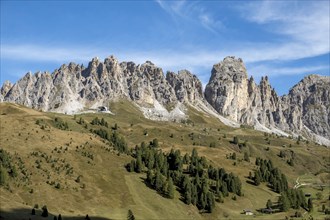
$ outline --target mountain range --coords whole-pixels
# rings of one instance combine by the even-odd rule
[[[194,108],[204,114],[209,114],[215,116],[225,124],[233,127],[244,126],[253,126],[255,129],[270,133],[287,136],[301,136],[325,145],[330,146],[330,76],[309,75],[293,86],[287,95],[279,96],[269,83],[267,76],[263,77],[258,85],[252,77],[248,77],[246,68],[242,59],[229,56],[213,66],[210,79],[204,90],[198,77],[187,70],[182,70],[177,73],[167,71],[166,76],[161,68],[156,66],[149,60],[139,66],[133,62],[119,62],[113,55],[102,61],[97,58],[92,59],[86,67],[71,62],[67,65],[63,65],[52,73],[46,72],[28,73],[14,84],[6,81],[1,88],[0,101],[21,104],[38,110],[72,114],[94,110],[101,106],[108,106],[110,102],[115,102],[125,98],[138,106],[146,118],[154,120],[173,121],[189,119],[188,108]]]

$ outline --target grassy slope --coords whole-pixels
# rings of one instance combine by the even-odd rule
[[[108,151],[104,148],[110,149],[103,141],[87,131],[94,126],[88,125],[88,129],[76,123],[72,116],[39,112],[17,105],[2,103],[0,107],[1,132],[0,139],[1,147],[13,155],[17,153],[15,161],[21,156],[27,169],[32,172],[29,185],[19,181],[10,181],[11,192],[4,188],[0,188],[1,210],[1,216],[7,216],[11,210],[19,208],[31,209],[34,204],[47,205],[51,213],[69,216],[86,215],[120,219],[127,217],[127,209],[131,209],[137,218],[160,218],[164,219],[205,218],[247,218],[239,212],[246,208],[254,210],[264,207],[268,198],[277,201],[278,194],[271,191],[264,185],[256,187],[246,182],[248,173],[254,169],[254,160],[256,156],[271,159],[288,177],[289,184],[293,186],[297,177],[306,174],[314,181],[324,181],[328,186],[323,192],[323,200],[315,201],[316,211],[325,202],[328,202],[329,186],[329,174],[320,171],[329,170],[329,150],[323,147],[312,144],[301,143],[297,145],[295,141],[285,138],[270,137],[270,146],[262,133],[247,129],[235,129],[225,126],[217,120],[189,109],[190,117],[194,124],[188,124],[165,122],[156,122],[145,119],[135,106],[124,101],[110,105],[115,115],[97,115],[105,118],[110,125],[118,124],[120,134],[124,135],[131,148],[143,141],[150,141],[157,137],[163,150],[167,151],[173,148],[180,149],[182,153],[190,153],[193,147],[197,148],[200,155],[204,155],[216,166],[223,167],[239,176],[243,184],[244,196],[232,201],[230,197],[225,199],[225,203],[217,205],[214,213],[201,215],[195,207],[186,205],[179,200],[180,194],[176,191],[176,199],[170,200],[162,197],[144,185],[142,175],[127,173],[123,166],[132,158],[125,155],[118,155],[112,150]],[[284,159],[277,156],[280,150],[293,150],[296,155],[294,167],[289,166]],[[54,162],[55,167],[61,167],[59,172],[43,158],[30,155],[35,151],[39,151],[50,157],[65,160]],[[56,117],[60,117],[69,124],[70,131],[64,131],[53,127],[51,122]],[[242,142],[247,140],[247,146],[241,150],[229,142],[234,136],[238,136]],[[257,218],[282,218],[295,212],[292,210],[288,213],[282,213],[271,215],[264,215],[258,214]],[[235,166],[233,160],[226,159],[226,155],[236,152],[238,159]],[[245,150],[251,155],[251,162],[241,161]],[[37,119],[44,119],[47,128],[43,129],[35,123]],[[95,116],[95,114],[80,115],[89,123]],[[66,176],[66,171],[63,167],[67,164],[73,168],[73,173]],[[312,193],[314,198],[318,191],[310,187],[304,187],[304,190]],[[52,185],[47,184],[46,180],[61,184],[61,189],[57,189]],[[35,160],[42,160],[41,165],[42,169],[36,168]],[[94,155],[94,160],[82,155],[87,152]],[[211,141],[216,142],[216,148],[207,147]],[[313,215],[318,217],[325,216],[315,211]],[[78,175],[82,175],[80,183],[75,181]],[[194,133],[194,141],[189,137],[189,133]],[[54,151],[55,147],[62,148],[59,153]],[[143,135],[146,130],[149,136]],[[23,216],[18,213],[19,219]],[[32,188],[34,193],[29,193]],[[316,176],[317,171],[321,173]],[[68,150],[64,151],[67,146]]]

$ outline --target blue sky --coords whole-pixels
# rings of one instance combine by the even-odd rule
[[[6,79],[15,82],[27,72],[48,71],[52,72],[62,64],[71,61],[86,64],[94,57],[104,58],[113,54],[121,61],[131,61],[142,63],[148,60],[163,68],[164,72],[168,70],[175,71],[187,69],[198,75],[204,85],[208,82],[213,64],[217,63],[227,56],[241,57],[246,65],[249,75],[253,75],[257,81],[264,75],[268,75],[271,83],[280,95],[287,93],[289,89],[306,75],[313,73],[329,75],[330,44],[329,1],[227,1],[171,1],[148,1],[1,1],[1,85]]]

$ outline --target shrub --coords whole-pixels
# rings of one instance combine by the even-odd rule
[[[48,217],[48,210],[46,205],[45,204],[42,208],[42,212],[41,216],[44,217]]]

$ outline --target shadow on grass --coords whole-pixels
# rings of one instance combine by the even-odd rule
[[[140,177],[140,178],[145,185],[149,188],[153,190],[158,194],[165,198],[168,198],[168,196],[163,193],[158,191],[149,183],[148,183],[146,178]]]
[[[149,183],[148,183],[146,178],[140,177],[140,178],[145,185],[149,188],[157,192],[157,194],[158,194],[165,198],[170,199],[168,196],[163,193],[162,193],[158,191]],[[183,202],[184,203],[185,203],[184,201],[183,194],[182,190],[179,187],[175,186],[174,185],[176,192],[177,190],[180,194],[180,196],[179,200]]]
[[[18,209],[14,209],[10,211],[5,211],[1,210],[0,213],[0,219],[3,220],[53,220],[55,216],[58,217],[58,214],[49,212],[49,213],[48,217],[43,217],[41,216],[42,210],[38,209],[36,211],[36,215],[31,215],[32,208],[30,209],[24,208],[20,208]],[[62,218],[62,220],[85,220],[87,214],[81,214],[81,216],[69,216],[61,214]],[[109,218],[100,217],[88,215],[90,220],[112,220]]]
[[[249,179],[245,181],[247,182],[246,183],[256,186],[254,181]]]

